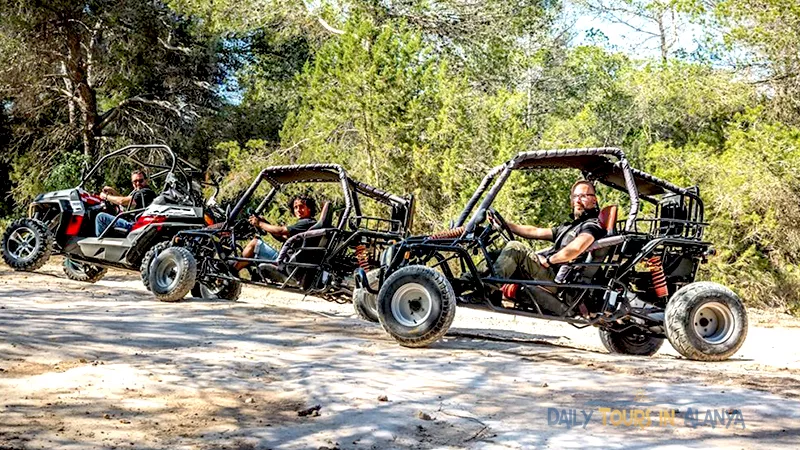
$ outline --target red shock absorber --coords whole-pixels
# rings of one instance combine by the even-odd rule
[[[366,271],[369,271],[370,268],[369,257],[367,254],[367,247],[363,244],[355,247],[356,258],[360,267]]]
[[[664,273],[662,261],[660,256],[654,256],[646,260],[646,265],[651,274],[653,284],[656,295],[660,298],[667,297],[668,295],[668,290],[665,273]]]
[[[439,232],[433,234],[429,236],[429,239],[446,239],[455,238],[464,233],[465,227],[461,226],[463,227],[459,227],[452,229],[446,230]]]

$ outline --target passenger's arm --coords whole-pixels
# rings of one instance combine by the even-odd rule
[[[552,229],[548,228],[542,228],[526,225],[519,225],[508,222],[507,224],[510,230],[516,235],[527,239],[546,240],[552,241],[554,237],[553,236]]]

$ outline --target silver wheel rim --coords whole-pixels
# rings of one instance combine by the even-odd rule
[[[36,235],[32,229],[27,227],[20,227],[12,232],[8,239],[6,247],[9,254],[15,259],[21,261],[29,260],[35,253],[37,246],[37,242]]]
[[[171,291],[177,285],[179,269],[177,264],[172,258],[167,258],[157,265],[156,278],[157,285],[164,291]]]
[[[417,283],[408,283],[399,288],[394,294],[391,301],[391,312],[396,321],[402,325],[408,327],[415,327],[424,322],[430,317],[432,301],[429,291],[423,286]]]
[[[82,273],[80,274],[86,275],[86,272],[82,264],[76,262],[70,259],[66,259],[65,262],[69,269],[75,272]]]
[[[734,332],[734,318],[730,309],[727,305],[717,302],[710,302],[704,304],[695,311],[693,319],[693,325],[695,333],[703,340],[710,344],[719,344],[728,340]]]
[[[200,292],[200,297],[206,299],[214,299],[218,298],[219,294],[225,286],[223,285],[216,285],[212,287],[207,286],[202,283],[199,284]]]

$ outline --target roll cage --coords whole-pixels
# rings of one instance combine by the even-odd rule
[[[353,229],[357,229],[362,221],[386,222],[389,226],[388,232],[407,233],[411,227],[413,212],[413,198],[404,198],[359,181],[350,178],[344,168],[336,164],[303,164],[297,165],[272,166],[261,171],[242,196],[228,215],[226,225],[233,224],[263,181],[270,183],[271,189],[259,204],[254,213],[259,214],[265,209],[284,186],[299,183],[337,183],[341,186],[345,205],[336,228],[343,230],[347,224]],[[367,197],[392,208],[392,219],[386,219],[366,216],[362,214],[359,196]]]
[[[102,156],[91,168],[82,175],[80,184],[75,188],[83,189],[85,185],[99,170],[108,161],[117,158],[123,158],[141,167],[147,168],[155,171],[147,175],[150,180],[156,180],[164,177],[164,190],[168,188],[168,183],[182,183],[182,190],[186,193],[192,192],[192,183],[203,171],[186,160],[177,156],[169,146],[161,144],[147,144],[143,145],[136,144],[126,146]],[[216,180],[208,181],[197,181],[202,186],[209,186],[215,188],[215,196],[219,187]],[[197,196],[188,195],[191,206],[202,206],[202,195],[198,200]]]
[[[474,231],[477,225],[485,219],[486,210],[490,207],[510,175],[514,170],[559,169],[579,169],[586,179],[597,182],[629,195],[630,207],[627,219],[619,232],[638,233],[640,223],[645,222],[649,224],[649,234],[654,235],[665,226],[672,225],[668,229],[678,229],[685,230],[684,237],[700,240],[705,226],[704,220],[704,207],[697,188],[683,188],[645,172],[631,167],[622,149],[611,147],[602,147],[530,151],[520,153],[505,163],[490,170],[471,197],[451,228],[461,227],[470,218],[464,229],[464,236]],[[687,211],[684,218],[661,217],[663,212],[663,196],[675,200]],[[659,219],[638,219],[641,199],[656,206],[655,214]],[[469,217],[482,197],[483,199],[475,212]]]

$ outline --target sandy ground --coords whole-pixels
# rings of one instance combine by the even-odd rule
[[[0,265],[0,449],[238,449],[619,448],[797,447],[800,440],[800,320],[752,311],[747,344],[732,360],[721,363],[698,363],[679,358],[667,343],[654,358],[607,355],[594,329],[577,330],[569,325],[461,309],[447,338],[428,349],[401,349],[377,326],[356,319],[351,307],[259,288],[246,288],[239,302],[190,299],[172,305],[151,300],[135,274],[113,271],[94,286],[66,280],[56,259],[35,274],[15,273]]]

